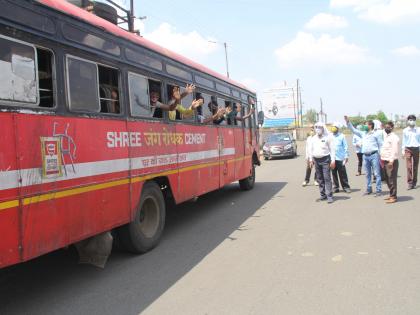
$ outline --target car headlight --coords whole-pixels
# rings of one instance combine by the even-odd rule
[[[292,144],[288,144],[284,146],[284,149],[287,150],[292,148]]]

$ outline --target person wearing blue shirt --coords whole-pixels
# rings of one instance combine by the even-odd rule
[[[368,132],[364,133],[358,130],[352,125],[347,116],[344,116],[348,128],[355,134],[362,138],[362,150],[365,166],[367,186],[366,191],[364,195],[368,195],[372,194],[372,168],[374,173],[376,177],[376,191],[375,196],[380,196],[382,193],[382,185],[379,152],[381,148],[383,139],[382,132],[381,130],[375,131],[375,126],[372,120],[367,121]]]
[[[355,149],[357,155],[358,161],[358,169],[356,175],[357,176],[363,175],[362,174],[363,159],[362,146],[362,138],[355,134],[354,134],[352,139],[352,143]],[[358,124],[357,128],[359,131],[363,132],[366,130],[363,130],[365,126],[359,125]]]
[[[409,115],[407,118],[407,123],[408,127],[403,130],[402,152],[406,160],[408,189],[414,189],[417,184],[418,171],[419,159],[420,135],[420,128],[416,127],[416,115]]]
[[[333,183],[333,189],[334,193],[339,193],[339,182],[340,182],[344,192],[350,193],[350,187],[348,182],[348,178],[346,170],[346,166],[345,166],[348,161],[348,147],[347,142],[345,136],[338,130],[342,125],[338,123],[334,123],[331,129],[333,136],[336,155],[335,156],[335,167],[332,171]]]

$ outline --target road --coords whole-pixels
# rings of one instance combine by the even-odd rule
[[[352,194],[339,193],[335,195],[336,201],[331,205],[316,201],[318,194],[317,186],[301,187],[304,173],[304,159],[300,158],[265,161],[257,170],[257,182],[253,191],[243,192],[234,184],[176,208],[168,213],[166,229],[160,245],[148,254],[137,256],[115,251],[104,270],[77,264],[77,257],[73,249],[58,251],[23,264],[0,270],[0,315],[15,314],[191,314],[382,314],[420,314],[420,188],[407,192],[405,182],[405,162],[400,164],[399,203],[386,205],[382,198],[371,196],[363,197],[364,178],[354,176],[357,162],[352,158],[348,169]]]

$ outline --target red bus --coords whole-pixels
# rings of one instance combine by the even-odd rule
[[[187,119],[169,120],[166,112],[159,118],[153,117],[149,97],[151,90],[160,92],[162,102],[167,102],[170,89],[176,85],[183,87],[190,82],[196,85],[195,94],[184,98],[185,106],[198,95],[206,100],[201,110],[203,116],[211,115],[207,103],[216,102],[219,106],[241,104],[242,111],[237,115],[246,115],[256,101],[255,93],[238,83],[188,59],[167,50],[102,18],[63,0],[1,0],[0,13],[0,231],[0,268],[24,261],[95,236],[106,231],[114,231],[126,249],[135,253],[142,253],[156,246],[164,228],[166,203],[171,202],[178,204],[237,181],[242,189],[248,190],[253,187],[255,179],[255,165],[259,165],[258,126],[255,116],[235,125],[202,124],[197,119],[197,114]]]

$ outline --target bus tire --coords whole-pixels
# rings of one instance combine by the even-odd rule
[[[241,189],[244,190],[250,190],[254,187],[255,181],[255,166],[256,165],[252,164],[251,173],[251,175],[246,178],[239,180],[239,184]]]
[[[122,247],[128,251],[137,254],[141,254],[153,249],[158,243],[164,230],[166,212],[165,205],[165,201],[161,190],[158,184],[154,182],[146,182],[143,187],[139,204],[137,207],[135,216],[133,221],[124,226],[119,229],[119,237]]]

